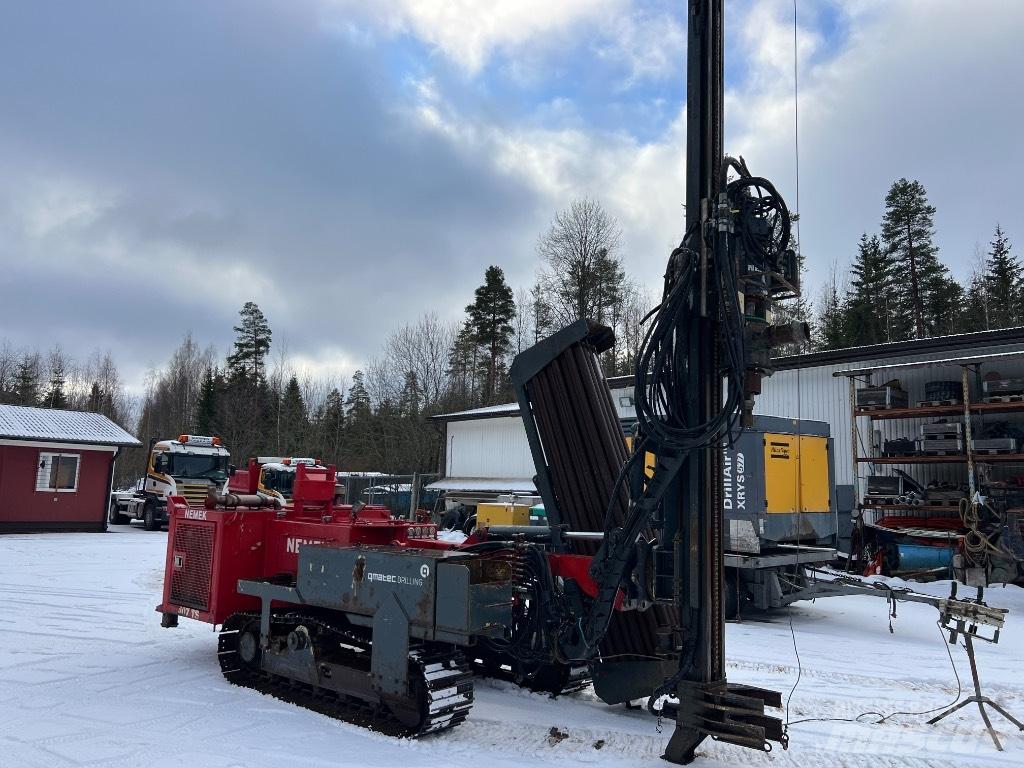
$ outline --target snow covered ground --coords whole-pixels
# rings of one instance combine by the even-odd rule
[[[449,733],[415,742],[389,739],[224,682],[215,660],[216,638],[209,626],[184,620],[176,630],[161,629],[154,609],[160,595],[166,534],[121,527],[108,534],[0,535],[0,765],[4,768],[61,768],[65,766],[181,766],[218,768],[316,766],[500,768],[545,763],[611,766],[656,766],[671,729],[642,713],[604,706],[588,690],[556,701],[495,682],[477,681],[477,702],[467,722]],[[792,621],[804,673],[791,704],[791,720],[813,717],[855,718],[861,711],[921,711],[948,703],[958,689],[935,623],[936,611],[929,606],[902,604],[890,635],[885,600],[850,596],[792,608]],[[858,766],[1008,766],[1024,764],[1024,736],[998,717],[995,721],[1007,751],[996,753],[973,706],[933,727],[925,724],[927,716],[900,715],[883,723],[811,722],[791,726],[789,751],[763,754],[712,742],[704,745],[701,766],[798,766],[802,768]],[[798,674],[787,612],[727,626],[728,678],[789,692]],[[979,662],[985,691],[1019,716],[1024,714],[1024,589],[992,589],[988,601],[1012,612],[999,646],[978,645]],[[970,672],[962,649],[952,651],[965,684]],[[936,584],[928,589],[944,595],[948,585]],[[551,737],[552,726],[565,737]]]

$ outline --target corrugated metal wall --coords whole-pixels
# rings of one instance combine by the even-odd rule
[[[518,415],[510,418],[492,418],[451,422],[447,424],[445,476],[450,477],[475,478],[532,478],[535,474],[534,466],[522,420]]]
[[[836,484],[851,485],[855,476],[851,461],[851,417],[847,377],[833,377],[833,372],[871,366],[975,355],[1020,352],[1023,358],[988,366],[1006,376],[1024,376],[1024,345],[1009,346],[1004,344],[939,355],[934,352],[881,359],[871,359],[779,371],[764,382],[762,395],[756,401],[756,414],[826,421],[830,426],[835,448]],[[532,478],[535,472],[521,418],[516,417],[449,422],[447,428],[447,463],[444,474],[449,477],[508,478]],[[873,445],[881,445],[884,440],[902,436],[913,438],[918,436],[920,424],[935,419],[875,421],[859,418],[860,456],[874,454]],[[884,378],[899,378],[909,393],[911,406],[924,398],[924,382],[943,379],[959,380],[961,368],[954,366],[896,370]],[[900,467],[925,484],[932,479],[966,481],[966,465],[921,465]],[[612,389],[613,400],[620,417],[632,417],[631,386]],[[877,474],[891,474],[892,466],[877,467]],[[1020,468],[999,467],[1000,477]],[[861,478],[872,472],[870,465],[861,465]],[[980,398],[972,381],[972,400]],[[872,381],[880,384],[884,379],[877,373]],[[983,423],[979,416],[974,418],[973,424]],[[989,415],[990,420],[1003,417]]]
[[[851,461],[851,415],[848,378],[832,376],[834,372],[873,366],[932,360],[938,357],[933,353],[880,360],[869,359],[846,363],[780,371],[764,382],[763,393],[756,401],[755,412],[759,414],[822,420],[830,423],[836,451],[835,464],[837,484],[851,484],[855,475]],[[884,440],[899,437],[917,438],[921,423],[929,423],[937,419],[890,420],[873,422],[862,416],[858,420],[860,440],[859,456],[873,455],[872,444],[881,445]],[[874,375],[871,383],[881,383],[892,378],[898,378],[908,392],[911,407],[924,398],[925,382],[939,380],[960,380],[961,367],[954,365],[900,370]],[[961,465],[900,467],[919,480],[966,480],[966,467]],[[992,354],[1020,351],[1024,355],[1024,347],[1002,346],[985,347],[939,356],[945,358]],[[998,370],[1002,376],[1024,376],[1024,356],[1019,360],[1001,361],[982,370]],[[971,401],[981,399],[972,380]],[[882,467],[878,474],[890,474],[889,467]],[[868,465],[863,465],[861,477],[869,473]],[[974,417],[972,424],[981,423],[979,417]]]

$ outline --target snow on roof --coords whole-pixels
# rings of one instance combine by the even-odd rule
[[[461,420],[477,418],[484,418],[498,416],[517,416],[519,413],[519,407],[518,403],[508,403],[443,414],[430,417],[435,420]]]
[[[140,445],[139,441],[108,418],[97,413],[8,405],[0,405],[0,439],[30,440],[124,446]]]
[[[451,490],[475,492],[518,493],[536,494],[537,490],[532,479],[526,478],[444,478],[425,486],[429,490]]]

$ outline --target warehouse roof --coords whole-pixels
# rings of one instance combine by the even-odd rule
[[[456,477],[440,479],[429,484],[426,488],[432,490],[505,493],[532,494],[537,493],[534,481],[529,478],[479,478]]]
[[[508,403],[496,405],[432,416],[431,419],[439,421],[451,421],[472,420],[489,418],[512,417],[519,415],[519,407],[517,403]]]
[[[139,441],[108,418],[97,413],[8,405],[0,405],[0,439],[27,440],[122,446],[140,445]]]
[[[782,370],[872,360],[878,360],[920,354],[940,354],[947,357],[952,353],[969,353],[975,349],[1003,346],[1019,347],[1024,345],[1024,326],[1004,329],[957,334],[845,348],[774,358],[771,366],[776,370]]]

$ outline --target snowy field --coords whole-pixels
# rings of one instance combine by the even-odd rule
[[[179,629],[161,629],[154,609],[160,596],[166,534],[119,528],[109,534],[0,535],[0,766],[7,768],[98,766],[177,766],[221,768],[307,766],[498,768],[543,763],[612,766],[656,766],[671,729],[638,712],[604,706],[588,690],[556,701],[499,683],[478,681],[476,704],[467,722],[451,732],[417,742],[392,740],[224,682],[215,661],[216,638],[209,626],[183,620]],[[902,604],[890,635],[885,600],[852,597],[829,599],[791,609],[803,673],[791,705],[791,720],[813,717],[854,718],[863,711],[921,711],[952,702],[958,688],[935,623],[936,611],[926,605]],[[933,727],[925,724],[928,716],[898,715],[884,724],[837,722],[792,724],[790,750],[763,754],[712,742],[704,745],[700,766],[789,766],[833,768],[860,766],[1019,766],[1024,764],[1024,736],[999,718],[995,719],[1007,752],[996,753],[973,706]],[[789,691],[797,678],[797,667],[787,613],[727,626],[728,675],[731,680]],[[985,691],[1019,716],[1024,714],[1024,589],[992,589],[988,602],[1012,610],[1000,646],[978,645],[979,662]],[[964,685],[969,683],[969,669],[962,649],[952,649]],[[939,583],[929,588],[940,595],[949,588]]]

